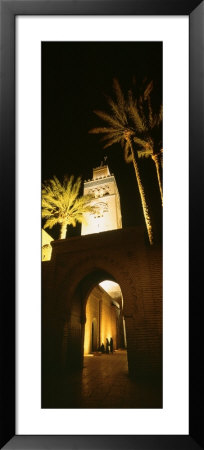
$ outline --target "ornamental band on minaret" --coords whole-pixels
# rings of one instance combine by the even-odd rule
[[[85,215],[86,224],[82,224],[81,235],[85,235],[95,233],[119,229],[123,228],[122,227],[122,220],[120,202],[120,198],[116,182],[114,175],[110,173],[108,166],[102,164],[98,167],[93,169],[93,176],[92,180],[84,181],[84,195],[89,194],[93,195],[92,204],[97,206],[96,210],[94,214],[89,213]]]

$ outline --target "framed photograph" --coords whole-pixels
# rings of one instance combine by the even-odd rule
[[[1,1],[1,131],[2,233],[2,283],[4,287],[2,299],[2,419],[1,448],[76,448],[80,449],[139,448],[199,449],[204,447],[202,420],[203,403],[202,362],[203,316],[201,280],[203,266],[201,257],[203,214],[202,207],[203,153],[203,30],[204,4],[199,1],[180,3],[104,1],[63,2],[9,1]]]

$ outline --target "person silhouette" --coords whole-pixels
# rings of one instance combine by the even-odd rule
[[[109,348],[110,344],[108,338],[106,338],[106,353],[109,354]]]
[[[113,353],[113,340],[111,336],[110,341],[110,352]]]
[[[105,348],[103,342],[100,349],[102,353],[105,353]]]

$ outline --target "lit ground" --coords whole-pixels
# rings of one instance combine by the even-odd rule
[[[162,399],[161,386],[158,386],[153,383],[148,384],[144,382],[139,383],[130,379],[128,375],[127,356],[126,351],[116,351],[113,355],[89,356],[84,356],[84,368],[81,375],[77,374],[67,375],[57,383],[56,388],[48,389],[46,395],[43,396],[43,407],[66,408],[162,408]]]

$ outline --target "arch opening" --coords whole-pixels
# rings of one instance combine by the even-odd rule
[[[97,356],[107,352],[112,354],[120,349],[127,350],[127,346],[123,308],[123,299],[122,292],[119,285],[112,275],[101,269],[95,269],[90,273],[85,275],[77,284],[71,299],[68,299],[70,307],[67,320],[64,327],[63,338],[62,360],[67,369],[83,369],[84,365],[84,357],[92,355]]]
[[[85,313],[86,317],[84,336],[84,356],[97,353],[113,353],[113,351],[120,349],[125,349],[127,345],[126,338],[125,325],[123,313],[123,299],[121,290],[119,285],[114,281],[106,279],[94,286],[87,296]]]

